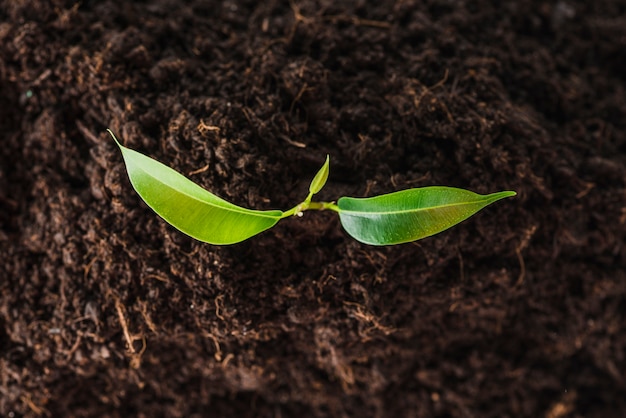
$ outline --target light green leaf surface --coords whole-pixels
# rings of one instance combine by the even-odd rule
[[[120,144],[111,131],[109,131],[121,149],[131,183],[136,191],[146,203],[150,207],[160,216],[180,231],[198,240],[213,244],[222,245],[240,242],[272,227],[281,219],[283,212],[278,210],[264,211],[251,210],[234,205],[214,195],[172,169],[161,163],[140,153],[125,147]]]
[[[410,242],[439,233],[461,222],[495,201],[517,194],[511,190],[485,195],[481,195],[462,189],[438,186],[405,190],[370,198],[357,198],[343,197],[337,202],[341,222],[345,230],[354,238],[364,243],[374,245],[389,245]]]
[[[317,173],[312,181],[310,185],[309,190],[311,196],[319,192],[323,188],[327,181],[329,174],[329,156],[327,155],[325,162],[321,169]]]

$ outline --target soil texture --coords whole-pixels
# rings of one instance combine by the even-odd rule
[[[0,415],[7,417],[531,417],[625,417],[626,411],[626,3],[620,0],[498,1],[397,0],[140,1],[0,0]],[[328,153],[331,159],[330,179],[318,198],[329,202],[341,196],[372,196],[413,187],[447,185],[483,193],[515,189],[519,196],[496,203],[453,229],[415,243],[380,248],[358,243],[343,231],[334,212],[307,212],[241,244],[219,247],[197,242],[167,225],[140,200],[128,181],[121,155],[105,129],[110,127],[126,145],[166,163],[222,198],[249,208],[286,210],[306,197],[308,184]]]

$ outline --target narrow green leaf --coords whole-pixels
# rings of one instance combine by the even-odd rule
[[[345,230],[354,238],[364,243],[374,245],[389,245],[410,242],[436,234],[449,228],[468,218],[488,205],[500,199],[516,195],[514,191],[506,191],[485,195],[481,195],[462,189],[438,186],[405,190],[370,198],[359,198],[341,197],[338,202],[340,220]]]
[[[266,211],[259,211],[243,208],[230,203],[209,192],[174,170],[159,162],[138,152],[122,146],[109,129],[109,131],[121,150],[131,183],[136,191],[149,207],[170,224],[184,233],[198,240],[212,244],[223,245],[240,242],[272,227],[280,220],[283,212],[278,210]]]
[[[319,192],[325,185],[329,175],[329,156],[327,155],[324,165],[320,169],[315,176],[310,185],[309,190],[311,196]]]

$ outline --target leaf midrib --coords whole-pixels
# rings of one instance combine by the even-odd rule
[[[243,208],[227,202],[227,206],[222,206],[206,200],[200,199],[181,190],[174,187],[155,176],[150,172],[146,170],[139,164],[134,164],[135,168],[141,171],[157,181],[167,186],[168,188],[199,202],[213,207],[218,208],[235,213],[272,219],[280,218],[280,215],[274,216],[265,214],[266,211],[260,211]],[[189,179],[183,176],[184,178],[203,190],[203,191],[220,199],[222,199],[210,192]],[[276,210],[279,212],[283,211]],[[179,172],[178,174],[182,176]]]
[[[362,211],[340,209],[340,213],[349,214],[356,214],[389,215],[404,214],[414,212],[419,212],[429,210],[445,208],[457,206],[467,205],[480,203],[484,203],[484,201],[474,201],[472,202],[459,202],[451,204],[441,205],[421,208],[401,210],[384,212],[378,211],[374,212]]]

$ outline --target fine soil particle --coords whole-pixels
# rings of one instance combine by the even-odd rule
[[[626,407],[626,6],[622,0],[474,1],[411,0],[394,2],[326,0],[140,1],[0,0],[0,416],[420,417],[625,417]],[[445,184],[481,192],[516,190],[518,197],[499,202],[451,230],[416,243],[381,248],[360,244],[344,233],[334,213],[307,212],[239,245],[219,247],[193,241],[158,218],[132,190],[118,149],[105,132],[110,127],[127,146],[159,159],[230,202],[255,209],[290,208],[306,196],[308,183],[329,153],[332,172],[319,200],[375,195],[413,187]]]

